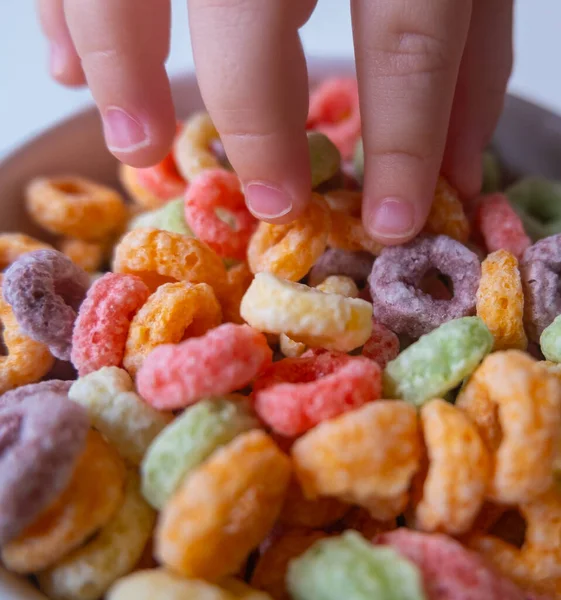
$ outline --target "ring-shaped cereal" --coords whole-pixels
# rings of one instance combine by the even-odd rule
[[[520,264],[520,269],[525,297],[525,324],[529,339],[535,342],[539,342],[539,338],[546,327],[550,325],[561,311],[560,275],[561,271],[561,233],[537,242],[525,251]]]
[[[115,249],[114,272],[138,275],[153,292],[160,284],[180,281],[186,281],[192,283],[206,283],[211,286],[220,301],[228,295],[227,274],[222,260],[203,242],[174,232],[144,228],[131,231],[125,235]]]
[[[123,163],[118,166],[118,177],[121,184],[127,194],[134,203],[133,206],[148,211],[153,211],[164,205],[165,201],[149,189],[140,184],[139,179],[139,169]]]
[[[317,187],[326,182],[336,175],[339,170],[341,162],[341,157],[340,152],[327,136],[317,131],[307,131],[308,148],[310,159],[312,190]]]
[[[240,307],[242,299],[253,280],[254,276],[246,262],[242,262],[228,269],[227,278],[229,293],[222,301],[223,317],[225,322],[230,322],[243,325],[244,321],[240,314]]]
[[[467,413],[477,426],[482,437],[491,454],[492,462],[491,480],[487,492],[487,498],[499,503],[512,504],[527,502],[543,492],[553,484],[553,468],[561,427],[561,389],[555,375],[528,355],[516,350],[510,350],[489,355],[471,377],[457,398],[456,405]]]
[[[125,370],[115,367],[106,367],[73,381],[68,393],[70,399],[81,405],[87,410],[92,426],[102,433],[112,445],[116,448],[123,458],[133,465],[138,466],[154,438],[172,421],[172,415],[155,410],[145,402],[135,393],[133,380]]]
[[[70,479],[78,458],[84,448],[89,427],[87,413],[83,408],[68,400],[67,395],[51,391],[30,392],[23,400],[17,399],[4,403],[0,409],[0,492],[0,547],[17,536],[25,527],[63,491]]]
[[[337,78],[333,77],[325,80],[311,93],[310,97],[308,117],[306,125],[307,129],[314,129],[326,135],[337,147],[345,160],[352,158],[356,144],[361,132],[361,122],[357,80],[353,78]]]
[[[376,362],[383,371],[389,362],[393,360],[398,356],[400,349],[400,342],[398,336],[392,331],[383,325],[379,323],[373,317],[372,322],[372,331],[371,335],[364,345],[361,354],[365,357]]]
[[[490,458],[489,453],[474,424],[461,410],[442,400],[436,399],[424,404],[420,414],[424,440],[428,455],[428,472],[423,484],[421,500],[415,508],[415,528],[427,531],[441,531],[454,535],[465,533],[470,528],[481,508],[490,476]]]
[[[377,400],[318,425],[296,441],[291,450],[294,471],[307,497],[329,496],[366,508],[375,519],[386,521],[400,515],[407,505],[411,480],[419,468],[422,454],[422,447],[416,410],[413,406],[402,401]]]
[[[192,183],[199,174],[208,169],[216,169],[221,167],[220,161],[212,151],[213,142],[219,141],[219,135],[207,112],[199,112],[191,115],[184,124],[182,129],[176,137],[173,148],[173,154],[178,170],[185,179]]]
[[[106,366],[119,366],[123,360],[127,338],[133,317],[149,298],[150,290],[138,276],[115,273],[106,273],[94,282],[87,292],[85,300],[80,307],[73,331],[71,359],[80,376],[82,376]]]
[[[11,405],[12,406],[22,401],[29,395],[40,394],[44,392],[53,392],[58,394],[67,395],[73,382],[64,380],[52,379],[29,384],[22,385],[0,395],[0,410],[5,406]]]
[[[26,189],[26,207],[34,221],[52,233],[90,241],[102,240],[122,230],[127,218],[127,212],[122,196],[113,189],[81,177],[69,176],[65,177],[37,178],[30,182]]]
[[[460,243],[446,236],[439,235],[432,237],[420,237],[402,246],[386,247],[375,262],[369,280],[375,318],[397,334],[404,334],[416,338],[428,333],[443,323],[457,318],[475,314],[475,298],[480,276],[480,265],[477,256]],[[421,290],[419,286],[423,278],[432,269],[437,269],[452,280],[454,295],[451,300],[436,300]]]
[[[40,589],[52,600],[96,600],[102,596],[115,580],[131,571],[137,563],[152,533],[156,515],[142,497],[139,488],[139,476],[130,470],[127,475],[124,501],[114,515],[98,533],[84,545],[76,549],[54,565],[38,574],[37,578]]]
[[[561,316],[557,316],[549,326],[545,328],[540,337],[540,348],[545,358],[554,363],[561,363]]]
[[[4,276],[3,287],[4,299],[10,304],[22,331],[36,341],[46,344],[53,355],[62,360],[70,360],[72,332],[78,309],[90,284],[89,275],[60,252],[53,250],[39,250],[22,256],[9,267]]]
[[[364,344],[369,338],[372,331],[372,304],[358,298],[350,298],[337,294],[328,294],[305,285],[283,280],[268,273],[258,273],[245,294],[241,304],[240,312],[245,321],[260,331],[277,334],[283,333],[295,341],[304,343],[312,347],[318,347],[336,351],[348,352]]]
[[[64,238],[59,245],[59,250],[69,258],[77,265],[89,273],[99,271],[105,261],[107,252],[107,242],[93,242],[70,238]]]
[[[148,354],[155,348],[163,344],[175,344],[190,337],[197,337],[218,326],[222,321],[222,312],[212,288],[205,283],[193,284],[186,282],[176,282],[162,285],[152,294],[131,320],[124,352],[123,367],[134,377]]]
[[[315,287],[319,290],[325,293],[332,293],[342,295],[346,297],[354,298],[359,297],[359,290],[355,282],[350,277],[343,275],[330,275]]]
[[[272,362],[272,352],[264,335],[247,325],[238,325],[226,323],[208,332],[203,336],[187,340],[179,344],[167,344],[155,348],[145,360],[137,375],[137,384],[140,395],[152,406],[161,410],[183,408],[205,397],[222,395],[242,389]]]
[[[308,285],[315,287],[329,276],[334,275],[341,275],[350,277],[361,288],[367,280],[372,270],[372,266],[374,261],[374,256],[366,252],[350,252],[333,248],[329,248],[321,255],[312,268],[308,276]]]
[[[322,352],[312,356],[303,356],[299,358],[289,358],[273,363],[253,384],[253,400],[256,412],[265,423],[276,433],[289,437],[300,435],[320,423],[379,398],[381,393],[381,370],[377,363],[362,357],[351,357],[345,354]]]
[[[124,487],[126,472],[124,464],[117,452],[106,442],[100,433],[90,429],[84,450],[79,457],[69,482],[62,492],[46,509],[42,511],[20,535],[3,546],[1,554],[2,561],[10,570],[20,573],[30,573],[43,570],[57,562],[72,550],[80,545],[95,532],[106,524],[122,503],[124,496]]]
[[[331,224],[330,214],[326,203],[322,197],[314,193],[308,206],[302,214],[295,220],[288,224],[272,224],[261,222],[250,240],[247,250],[247,257],[249,265],[253,273],[268,271],[282,278],[294,281],[302,279],[310,270],[316,261],[326,249],[327,240]]]
[[[149,191],[153,193],[160,199],[165,202],[183,195],[187,186],[185,179],[180,174],[171,151],[162,161],[150,167],[137,169],[137,180],[139,184]]]
[[[29,236],[19,233],[0,233],[0,271],[2,271],[21,256],[29,252],[42,249],[52,249],[52,246]]]
[[[257,226],[257,221],[247,208],[239,179],[234,173],[221,169],[206,170],[191,184],[185,195],[185,220],[198,238],[208,244],[220,257],[244,260],[249,240]]]
[[[258,429],[240,435],[227,445],[217,450],[200,466],[186,478],[162,511],[156,532],[156,556],[165,567],[189,577],[217,580],[224,576],[237,573],[250,552],[264,540],[279,515],[290,478],[290,460],[274,443],[268,435]]]
[[[493,350],[519,349],[524,351],[527,346],[527,339],[524,328],[524,297],[517,259],[508,250],[498,250],[487,256],[481,265],[481,276],[476,298],[476,310],[477,314],[487,326],[494,338]]]
[[[430,211],[424,229],[426,233],[434,235],[445,235],[460,242],[465,244],[468,240],[470,233],[470,225],[460,198],[456,190],[441,176],[439,176]]]

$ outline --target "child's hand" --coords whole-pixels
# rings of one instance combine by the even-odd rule
[[[351,0],[365,148],[365,224],[373,236],[385,243],[398,243],[414,236],[424,225],[443,158],[443,170],[464,195],[476,194],[481,179],[480,157],[500,113],[511,62],[512,0]],[[297,32],[313,11],[317,0],[189,0],[190,26],[199,83],[208,110],[222,138],[230,161],[245,185],[247,200],[255,214],[272,222],[288,222],[301,211],[311,194],[305,129],[308,100],[306,65]],[[51,44],[53,77],[66,84],[88,83],[104,120],[107,145],[121,161],[144,167],[161,159],[168,150],[175,131],[175,116],[164,62],[169,48],[170,2],[160,0],[39,0],[42,24]]]

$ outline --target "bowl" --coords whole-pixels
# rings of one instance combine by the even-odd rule
[[[28,181],[37,175],[78,174],[118,188],[116,159],[105,148],[100,121],[96,109],[92,107],[69,118],[22,146],[0,164],[0,231],[20,231],[37,236],[46,237],[29,220],[25,212],[22,191]],[[504,110],[493,141],[493,147],[499,157],[509,179],[525,175],[538,175],[561,180],[561,117],[520,98],[509,96],[506,100]],[[178,117],[184,117],[203,106],[194,74],[176,77],[171,83]],[[0,567],[0,599],[5,600],[47,600],[26,579],[13,576]],[[354,74],[354,65],[350,60],[313,58],[308,61],[311,86],[329,75]]]

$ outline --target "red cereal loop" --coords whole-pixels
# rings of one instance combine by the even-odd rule
[[[507,250],[520,260],[524,252],[531,244],[530,238],[526,235],[522,221],[510,204],[506,196],[500,193],[479,197],[475,218],[476,226],[479,229],[489,253],[502,249]]]
[[[262,420],[277,433],[287,436],[293,436],[301,434],[323,421],[339,415],[380,397],[381,393],[381,369],[376,363],[360,357],[353,357],[343,354],[325,351],[318,353],[310,353],[298,358],[288,358],[272,364],[254,383],[253,396],[256,411]]]
[[[372,333],[370,337],[364,345],[362,349],[362,356],[374,361],[379,365],[381,369],[384,369],[388,362],[397,357],[400,347],[399,339],[396,334],[373,318],[372,321]]]
[[[307,129],[314,129],[326,135],[337,147],[341,153],[343,159],[352,159],[356,143],[361,133],[361,122],[357,81],[353,78],[330,78],[325,80],[312,92],[310,99],[308,117],[306,125]]]
[[[248,242],[257,225],[257,221],[247,209],[238,177],[234,173],[221,169],[213,169],[202,172],[192,183],[185,194],[185,217],[188,224],[199,239],[205,242],[219,255],[224,258],[245,259]]]
[[[272,362],[272,352],[264,335],[247,325],[238,325],[226,323],[197,338],[193,338],[179,344],[166,344],[158,347],[147,356],[137,375],[137,384],[140,395],[156,409],[176,409],[183,408],[206,396],[219,395],[239,390],[249,384],[260,371]]]
[[[149,289],[139,277],[127,274],[106,273],[91,286],[87,293],[86,298],[80,307],[73,331],[71,360],[81,376],[106,366],[119,366],[122,361],[131,320],[150,295]]]
[[[139,184],[162,200],[169,200],[181,196],[185,191],[187,184],[185,180],[179,173],[171,151],[160,163],[150,167],[137,169],[137,180]]]

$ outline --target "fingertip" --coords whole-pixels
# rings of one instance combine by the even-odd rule
[[[375,240],[385,245],[396,245],[409,241],[422,229],[428,210],[424,210],[407,199],[398,197],[390,197],[377,202],[370,202],[366,199],[363,211],[363,223],[366,230]]]
[[[61,84],[70,87],[76,87],[85,85],[86,81],[80,60],[73,46],[68,47],[64,44],[51,42],[49,46],[49,69],[51,77]]]
[[[270,182],[260,181],[250,181],[244,188],[247,206],[251,213],[260,220],[276,224],[288,223],[297,218],[305,209],[309,201],[311,194],[311,188],[307,194],[297,194],[283,187]]]

